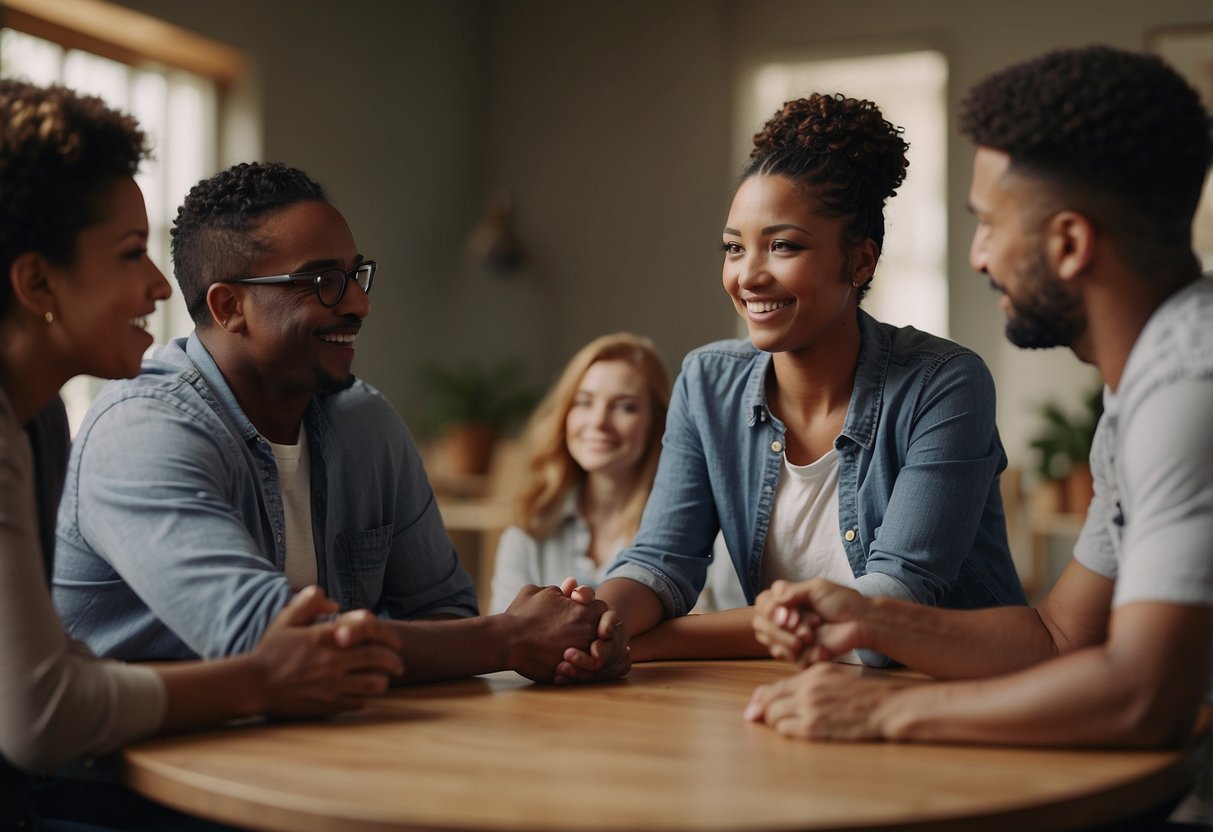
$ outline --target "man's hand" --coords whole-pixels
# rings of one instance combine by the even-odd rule
[[[257,669],[262,705],[259,710],[267,715],[285,717],[309,717],[360,707],[367,696],[385,691],[391,679],[404,673],[399,636],[384,622],[366,610],[343,614],[330,621],[316,622],[317,618],[332,614],[338,607],[317,587],[308,587],[297,594],[273,621],[259,644],[248,656]]]
[[[622,677],[630,671],[632,658],[628,634],[622,622],[613,610],[608,610],[599,621],[597,636],[586,651],[572,647],[564,652],[564,660],[558,665],[555,680],[556,684],[588,683]],[[589,604],[595,601],[594,591],[589,587],[577,584],[574,578],[565,578],[560,588],[567,597],[581,604]]]
[[[523,587],[503,615],[509,618],[513,625],[508,651],[510,667],[520,674],[534,681],[545,682],[558,681],[558,669],[567,650],[573,648],[592,650],[594,644],[603,637],[599,633],[608,607],[602,602],[594,599],[592,590],[585,588],[571,588],[567,591],[555,586],[540,587],[530,585]]]
[[[897,691],[915,683],[908,680],[875,675],[835,664],[823,663],[771,684],[757,687],[743,714],[747,720],[765,723],[784,736],[801,739],[824,740],[878,740],[886,738],[882,728],[883,708]]]
[[[753,622],[755,638],[767,647],[773,657],[806,667],[813,663],[831,660],[855,648],[872,646],[864,643],[863,625],[869,601],[852,589],[818,578],[795,584],[780,579],[756,598]]]

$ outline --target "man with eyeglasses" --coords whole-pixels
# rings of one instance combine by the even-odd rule
[[[56,604],[67,627],[97,653],[133,661],[223,656],[250,650],[295,591],[317,583],[345,609],[367,608],[396,622],[402,636],[406,683],[512,669],[536,680],[552,681],[565,650],[605,639],[609,659],[626,672],[628,654],[623,637],[614,638],[616,618],[584,588],[525,588],[503,615],[479,617],[473,587],[445,531],[423,465],[405,426],[385,399],[351,373],[357,336],[369,312],[376,263],[360,254],[346,221],[317,184],[300,171],[278,164],[241,164],[197,184],[185,199],[172,230],[174,270],[196,330],[156,351],[136,378],[107,386],[89,410],[75,440],[59,521],[54,589]]]

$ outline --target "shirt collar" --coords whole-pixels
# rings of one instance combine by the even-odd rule
[[[892,336],[861,308],[858,313],[861,340],[856,369],[855,383],[842,434],[863,447],[870,450],[873,446],[883,395],[883,390],[892,348]],[[751,429],[761,422],[773,419],[766,402],[765,380],[770,368],[773,354],[759,350],[745,389],[746,412],[748,425]]]

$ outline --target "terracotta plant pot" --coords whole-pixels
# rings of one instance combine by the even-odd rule
[[[1075,465],[1070,470],[1063,481],[1064,494],[1063,509],[1066,513],[1075,514],[1085,514],[1093,497],[1093,479],[1091,469],[1086,465]]]
[[[491,464],[493,449],[498,437],[497,429],[489,425],[478,423],[449,424],[442,429],[440,441],[440,451],[447,472],[453,475],[482,475],[487,473]]]

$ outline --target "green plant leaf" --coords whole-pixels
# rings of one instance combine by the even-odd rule
[[[426,398],[420,416],[420,428],[429,435],[436,435],[446,424],[481,423],[503,431],[511,429],[529,415],[539,400],[539,393],[527,383],[525,369],[519,361],[504,361],[492,366],[483,366],[468,362],[452,365],[442,365],[432,362],[422,365],[420,372]]]

